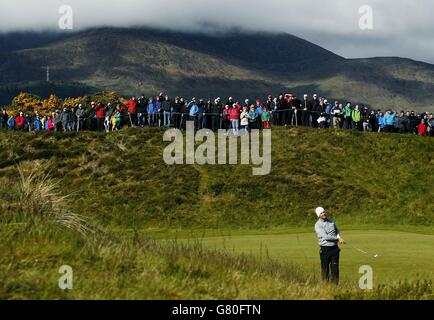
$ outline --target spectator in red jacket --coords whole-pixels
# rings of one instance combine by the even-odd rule
[[[104,105],[98,104],[95,109],[95,112],[97,124],[97,130],[99,131],[103,131],[104,127],[105,115],[106,113]]]
[[[427,126],[424,120],[422,120],[418,127],[418,134],[421,136],[426,136],[427,134]]]
[[[21,113],[15,118],[15,126],[17,130],[23,130],[24,128],[25,123],[25,119],[23,115],[23,112],[19,112]]]
[[[231,109],[230,107],[229,114],[229,118],[231,122],[234,136],[235,135],[238,135],[239,129],[240,116],[241,106],[237,103],[235,103]]]
[[[137,103],[135,98],[134,97],[127,101],[126,105],[128,109],[129,117],[129,127],[135,126],[137,121]]]

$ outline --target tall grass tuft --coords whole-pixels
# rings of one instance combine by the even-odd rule
[[[20,164],[17,167],[20,177],[18,187],[18,205],[19,209],[26,221],[33,225],[45,224],[46,225],[53,225],[74,231],[86,236],[94,232],[91,227],[86,217],[82,216],[70,211],[70,202],[74,192],[63,196],[59,190],[59,182],[51,178],[49,173],[45,173],[40,162],[34,162],[34,164],[29,170]]]

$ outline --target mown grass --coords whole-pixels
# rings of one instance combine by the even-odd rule
[[[179,233],[193,238],[205,229],[216,233],[231,232],[248,233],[311,229],[315,218],[313,210],[319,204],[329,208],[341,226],[345,224],[375,228],[381,225],[391,229],[411,229],[432,234],[433,198],[434,141],[429,138],[334,131],[319,131],[302,128],[273,130],[272,174],[262,177],[251,176],[251,166],[168,166],[161,160],[165,144],[162,140],[163,131],[131,129],[112,134],[84,133],[53,134],[0,133],[0,298],[11,299],[258,299],[432,299],[432,284],[424,279],[393,283],[370,292],[363,292],[352,283],[342,283],[337,289],[324,284],[318,279],[318,272],[308,272],[297,265],[277,261],[269,257],[259,258],[252,255],[205,248],[200,244],[174,240],[167,242],[152,240],[147,235],[160,238],[174,238]],[[20,187],[19,167],[31,169],[36,165],[41,176],[58,183],[55,194],[61,199],[63,195],[75,194],[65,205],[66,210],[86,219],[90,230],[98,231],[85,234],[41,220],[30,219]],[[70,265],[74,271],[74,289],[66,292],[58,288],[59,270],[60,265]]]

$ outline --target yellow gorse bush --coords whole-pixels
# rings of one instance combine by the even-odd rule
[[[93,101],[107,105],[107,103],[111,103],[112,105],[125,104],[127,100],[121,97],[116,92],[99,93],[92,96],[74,97],[70,97],[62,99],[53,94],[47,99],[39,98],[41,97],[28,93],[22,92],[14,98],[13,98],[10,110],[17,113],[22,112],[32,114],[37,113],[42,116],[47,116],[56,111],[65,108],[72,108],[82,104],[85,109]]]

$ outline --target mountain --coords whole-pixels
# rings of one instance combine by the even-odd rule
[[[175,95],[212,97],[219,96],[225,97],[230,95],[240,99],[244,97],[256,98],[281,92],[292,92],[298,95],[315,92],[331,99],[344,99],[380,108],[391,107],[397,109],[434,110],[434,65],[401,58],[346,59],[316,45],[289,34],[231,32],[223,34],[197,34],[141,28],[128,29],[118,28],[98,28],[76,33],[34,34],[30,33],[0,34],[0,103],[7,103],[11,94],[27,88],[25,83],[31,83],[37,94],[45,95],[48,86],[56,93],[60,83],[65,85],[64,96],[69,94],[68,86],[83,94],[101,90],[110,91],[114,90],[124,95],[144,94],[149,95],[162,91]],[[46,65],[50,65],[52,83],[45,83]]]

